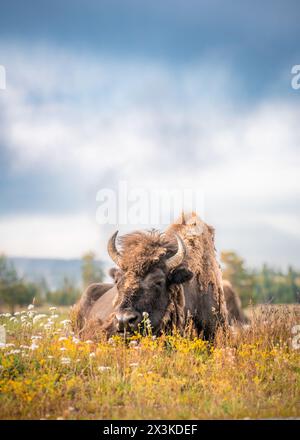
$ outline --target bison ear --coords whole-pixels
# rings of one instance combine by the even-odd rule
[[[121,271],[117,268],[112,268],[109,270],[109,274],[114,281],[115,282],[117,282],[119,279],[121,275]]]
[[[169,285],[174,284],[181,284],[190,280],[193,278],[193,273],[189,270],[185,268],[181,267],[174,270],[168,275],[168,283]]]

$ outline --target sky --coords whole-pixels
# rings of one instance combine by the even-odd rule
[[[291,87],[291,68],[300,63],[299,28],[300,6],[298,1],[187,1],[171,0],[144,2],[136,0],[87,0],[11,1],[1,2],[0,19],[0,63],[6,70],[6,90],[0,90],[0,251],[10,256],[75,258],[92,248],[99,258],[107,260],[106,243],[111,233],[118,229],[123,233],[138,228],[133,225],[100,225],[96,215],[99,202],[96,198],[99,190],[106,188],[116,191],[120,182],[127,182],[130,188],[180,190],[191,188],[202,196],[200,216],[215,227],[217,250],[236,250],[252,267],[264,263],[283,268],[290,264],[300,268],[300,154],[300,91]],[[139,226],[145,228],[153,226],[150,222]]]

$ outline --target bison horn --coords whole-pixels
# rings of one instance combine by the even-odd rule
[[[116,247],[116,239],[118,232],[117,230],[111,237],[108,243],[107,249],[108,251],[108,253],[111,258],[118,267],[120,267],[121,259],[121,255],[118,251]]]
[[[166,263],[167,267],[169,271],[176,268],[177,267],[182,263],[185,257],[186,251],[185,246],[182,239],[176,233],[175,236],[177,240],[178,249],[175,255],[169,258]]]

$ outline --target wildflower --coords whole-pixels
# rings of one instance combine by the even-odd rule
[[[20,345],[20,348],[23,349],[28,349],[31,348],[27,345]]]
[[[61,324],[66,325],[71,324],[71,320],[66,319],[66,320],[61,321]]]
[[[57,310],[57,307],[53,306],[49,308],[49,311],[53,311]]]
[[[59,337],[58,341],[63,341],[67,340],[67,337],[61,336],[63,337]]]
[[[47,358],[49,359],[53,359],[55,357],[51,355],[48,355]]]
[[[134,347],[138,345],[138,342],[135,340],[133,340],[129,342],[129,346]]]
[[[5,313],[1,316],[6,317],[8,317],[6,318],[11,317],[11,314],[9,313]]]
[[[13,316],[12,318],[11,316],[9,320],[12,322],[17,322],[17,318],[16,318]]]
[[[148,313],[144,311],[142,314],[145,319],[146,319],[150,316],[149,315]]]
[[[129,363],[130,367],[136,367],[140,364],[136,363],[130,363],[130,365]]]
[[[36,315],[33,319],[33,323],[35,323],[40,320],[46,317],[48,315],[43,314],[40,314]]]
[[[98,371],[102,372],[105,371],[111,370],[111,367],[107,366],[99,366],[98,369]]]
[[[67,357],[62,357],[60,360],[61,364],[65,365],[69,365],[71,363],[71,359]]]
[[[64,347],[60,348],[60,351],[66,351],[66,349],[67,348]]]
[[[33,335],[32,334],[31,339],[34,340],[42,339],[42,336],[40,335]]]
[[[90,340],[86,340],[85,343],[87,344],[91,344],[94,342]]]
[[[29,348],[29,349],[33,351],[37,349],[38,347],[38,345],[33,342]]]
[[[15,312],[14,315],[16,316],[18,316],[22,313],[20,312]]]
[[[92,351],[89,355],[90,358],[95,358],[96,354],[93,352]]]
[[[74,337],[72,339],[73,343],[78,344],[80,341],[78,338]]]
[[[16,350],[12,350],[8,353],[7,354],[7,355],[12,354],[18,354],[22,351],[19,349],[14,349]]]
[[[51,319],[56,319],[60,316],[57,314],[53,314],[52,316],[51,314]]]
[[[31,305],[28,305],[28,310],[30,310],[34,309],[34,305],[33,304],[29,304]]]

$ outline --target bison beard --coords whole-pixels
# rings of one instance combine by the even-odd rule
[[[129,314],[132,321],[139,318],[144,310],[149,314],[154,333],[169,332],[175,327],[180,331],[184,329],[188,318],[191,318],[197,333],[208,339],[213,339],[218,327],[227,328],[227,314],[222,283],[221,271],[216,259],[214,243],[214,230],[194,214],[184,216],[168,228],[164,235],[156,231],[147,232],[137,232],[123,236],[119,241],[121,248],[118,252],[115,245],[116,233],[110,241],[108,247],[110,256],[120,266],[112,275],[117,283],[113,286],[93,285],[83,295],[76,307],[81,336],[93,337],[92,333],[98,334],[103,331],[109,336],[117,332],[118,327]],[[156,281],[160,281],[161,287],[156,287]],[[108,298],[112,298],[108,306]],[[105,306],[106,313],[102,313]]]

